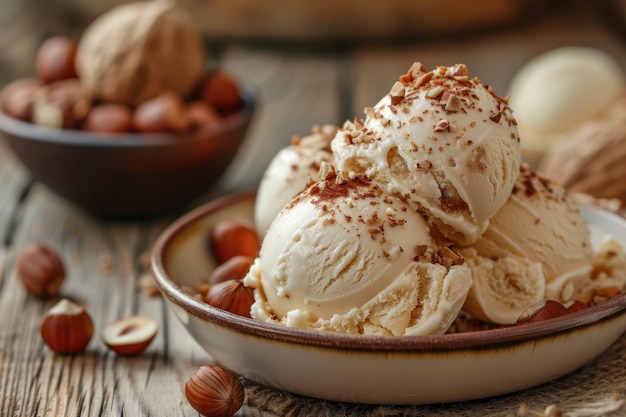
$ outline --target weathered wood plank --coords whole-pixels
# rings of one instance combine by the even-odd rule
[[[0,238],[2,242],[6,242],[9,230],[14,219],[14,214],[24,191],[27,187],[30,180],[30,176],[24,167],[15,158],[8,147],[0,137]]]

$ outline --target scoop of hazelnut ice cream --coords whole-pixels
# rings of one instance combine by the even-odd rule
[[[523,163],[519,178],[511,195],[505,204],[491,220],[488,228],[482,237],[469,249],[460,250],[473,272],[474,283],[464,308],[475,317],[491,322],[502,324],[514,324],[520,314],[530,306],[543,300],[550,299],[565,303],[572,301],[574,297],[591,279],[593,250],[588,226],[580,211],[579,206],[569,197],[564,188],[535,172]]]
[[[293,138],[291,145],[281,149],[273,158],[265,171],[258,188],[256,198],[254,216],[256,228],[260,235],[264,235],[274,218],[287,203],[298,193],[304,189],[310,179],[318,179],[318,173],[322,162],[332,162],[333,158],[330,148],[330,142],[336,132],[336,127],[332,125],[324,125],[322,126],[314,126],[309,134],[303,137],[297,136]]]
[[[506,101],[498,97],[491,88],[470,77],[465,65],[440,67],[428,72],[420,63],[415,63],[410,69],[374,107],[366,109],[365,121],[347,122],[338,132],[331,144],[338,170],[350,176],[364,175],[376,182],[388,192],[405,200],[411,208],[422,213],[450,239],[461,244],[471,244],[477,240],[487,228],[490,219],[506,201],[518,176],[521,157],[516,123]]]
[[[267,232],[257,259],[244,280],[245,284],[255,288],[256,299],[251,311],[252,318],[268,322],[277,322],[290,327],[306,328],[350,334],[391,335],[437,334],[445,332],[457,315],[464,302],[471,283],[469,269],[463,265],[463,258],[447,247],[441,247],[431,235],[429,226],[423,217],[398,198],[392,196],[362,175],[350,179],[339,177],[325,164],[327,171],[321,175],[323,179],[296,196],[278,215]]]

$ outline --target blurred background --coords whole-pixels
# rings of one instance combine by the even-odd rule
[[[395,80],[415,61],[421,61],[428,67],[466,62],[472,75],[491,85],[499,95],[506,96],[512,78],[523,64],[540,53],[565,45],[593,46],[607,52],[626,70],[626,0],[573,1],[553,0],[470,0],[461,2],[450,0],[433,1],[397,0],[383,2],[370,0],[351,1],[321,0],[260,2],[251,0],[178,0],[180,5],[191,12],[202,32],[209,55],[208,65],[224,67],[253,85],[259,93],[261,105],[245,145],[222,183],[223,190],[254,187],[270,159],[279,148],[290,143],[291,137],[308,133],[312,125],[328,123],[341,125],[344,120],[362,115],[362,107],[374,105],[389,89]],[[44,39],[54,35],[65,35],[78,40],[84,29],[98,16],[116,5],[122,4],[123,0],[0,0],[0,85],[34,74],[34,58],[38,47]]]

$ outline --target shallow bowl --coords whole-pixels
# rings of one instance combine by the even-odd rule
[[[117,216],[154,214],[176,209],[205,193],[214,185],[234,158],[245,137],[255,109],[255,94],[249,86],[240,85],[240,91],[244,100],[244,106],[236,113],[229,116],[218,124],[185,133],[142,134],[138,133],[118,134],[99,134],[76,130],[51,129],[13,119],[0,111],[0,132],[14,153],[30,172],[35,180],[40,182],[56,193],[80,207],[97,214]]]
[[[419,404],[453,402],[483,398],[517,391],[547,382],[573,371],[600,354],[626,331],[626,293],[583,310],[540,322],[499,329],[445,335],[404,337],[344,335],[289,328],[262,323],[217,309],[198,300],[184,291],[182,287],[199,288],[216,264],[207,248],[207,237],[213,225],[223,219],[253,220],[254,193],[224,197],[195,209],[169,226],[153,246],[152,266],[156,281],[169,306],[194,338],[217,362],[250,380],[293,393],[327,400],[375,404]],[[581,207],[596,244],[609,232],[622,243],[626,245],[626,220],[595,207]]]

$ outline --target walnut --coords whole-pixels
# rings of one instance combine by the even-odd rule
[[[196,28],[192,19],[186,12],[168,1],[157,0],[152,2],[139,2],[126,4],[115,7],[95,20],[85,31],[79,42],[76,58],[77,71],[87,92],[96,99],[135,106],[168,90],[185,97],[189,95],[199,82],[205,68],[205,54],[200,33]]]

